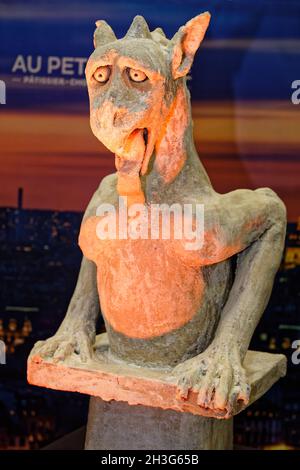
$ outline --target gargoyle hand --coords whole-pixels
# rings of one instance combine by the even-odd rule
[[[178,399],[186,400],[190,390],[198,393],[197,402],[199,406],[209,409],[217,416],[229,418],[232,414],[236,405],[242,402],[246,405],[249,401],[250,389],[237,347],[230,345],[222,345],[222,348],[216,344],[212,343],[203,353],[180,364],[173,369],[173,374],[177,379],[177,395]]]
[[[93,357],[93,348],[94,340],[91,334],[82,329],[71,332],[67,330],[58,331],[55,335],[43,341],[38,341],[33,348],[31,355],[32,357],[37,356],[47,359],[51,359],[54,363],[65,360],[69,356],[75,354],[80,358],[81,362],[86,362]]]

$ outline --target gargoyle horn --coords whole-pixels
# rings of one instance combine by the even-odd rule
[[[96,21],[96,27],[97,27],[94,33],[94,47],[102,46],[106,44],[117,40],[117,39],[111,27],[104,20],[100,20]]]
[[[151,39],[151,34],[148,26],[147,23],[143,17],[138,15],[139,16],[135,16],[132,22],[130,27],[127,32],[125,38],[147,38]]]
[[[151,32],[153,33],[157,33],[163,36],[163,37],[167,37],[166,36],[162,28],[158,27],[156,29]]]

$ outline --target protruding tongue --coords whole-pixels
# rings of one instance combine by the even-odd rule
[[[146,149],[143,129],[137,129],[131,133],[122,151],[122,156],[115,155],[115,163],[118,174],[118,178],[117,189],[119,196],[126,196],[128,206],[137,203],[145,203],[145,198],[141,186],[140,173]]]

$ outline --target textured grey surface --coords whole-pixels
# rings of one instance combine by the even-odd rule
[[[120,402],[105,402],[99,398],[91,398],[85,446],[85,450],[185,450],[232,449],[233,443],[233,418],[226,420],[219,420],[168,410],[164,410],[137,405],[133,406]]]

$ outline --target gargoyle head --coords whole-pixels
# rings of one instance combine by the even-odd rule
[[[151,32],[143,17],[136,16],[124,38],[117,39],[111,27],[103,20],[95,22],[97,27],[94,34],[94,43],[95,49],[87,62],[86,75],[90,100],[90,120],[93,133],[108,149],[115,153],[117,170],[126,163],[129,171],[134,167],[141,174],[146,174],[150,157],[163,138],[174,104],[179,87],[185,83],[186,77],[192,65],[195,53],[203,39],[210,20],[210,14],[206,12],[192,19],[178,30],[172,39],[168,40],[162,30],[158,28]]]

